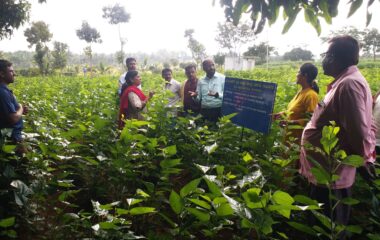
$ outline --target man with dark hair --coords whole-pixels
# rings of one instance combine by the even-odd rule
[[[165,80],[165,85],[164,89],[169,91],[175,95],[168,98],[169,102],[168,101],[167,107],[171,109],[171,113],[174,115],[178,114],[177,113],[176,109],[176,105],[180,99],[180,92],[181,86],[179,82],[174,79],[173,80],[172,70],[168,68],[166,68],[162,70],[162,78],[166,79]]]
[[[203,61],[202,65],[204,72],[205,70],[206,75],[198,81],[196,92],[190,92],[191,96],[196,98],[196,99],[201,105],[201,113],[204,119],[213,122],[217,122],[220,117],[222,116],[221,111],[224,90],[225,76],[221,74],[216,72],[215,68],[215,64],[212,59],[208,59]]]
[[[200,110],[200,106],[199,102],[195,101],[191,95],[192,92],[196,92],[197,85],[198,81],[197,77],[196,66],[195,64],[190,64],[185,67],[185,75],[187,76],[187,80],[185,82],[182,87],[181,94],[183,102],[183,109],[185,113],[189,113],[190,110],[194,116],[195,115],[199,114]]]
[[[0,129],[7,128],[12,128],[11,139],[14,144],[21,143],[23,139],[21,134],[23,127],[23,122],[22,115],[26,113],[28,109],[17,102],[17,101],[11,90],[8,87],[9,84],[14,82],[16,74],[13,68],[12,63],[6,60],[0,60]]]
[[[137,63],[135,58],[131,57],[130,57],[126,59],[126,62],[127,72],[123,73],[120,77],[118,83],[119,83],[118,93],[120,96],[122,88],[122,87],[125,82],[125,77],[128,71],[136,71],[137,67]],[[142,86],[138,87],[141,88],[141,87]]]
[[[323,127],[330,125],[333,120],[340,129],[337,136],[339,140],[338,144],[340,149],[345,151],[347,155],[358,155],[364,158],[365,166],[368,167],[375,161],[372,154],[375,147],[375,130],[372,119],[372,98],[370,89],[366,80],[360,72],[356,65],[359,60],[359,45],[356,39],[349,36],[340,36],[330,39],[329,44],[328,51],[323,54],[323,59],[322,63],[324,74],[335,78],[327,87],[327,92],[323,100],[318,105],[314,112],[310,121],[307,125],[303,132],[301,145],[300,166],[299,172],[308,179],[311,184],[311,190],[310,194],[312,198],[324,203],[324,213],[331,217],[337,222],[341,224],[347,225],[350,214],[350,206],[340,203],[336,206],[334,215],[330,216],[329,209],[333,207],[329,205],[329,192],[327,188],[317,184],[317,182],[310,169],[315,166],[309,159],[313,159],[319,163],[328,172],[326,156],[317,151],[306,148],[306,144],[310,144],[315,147],[322,148],[321,142]],[[340,177],[331,185],[333,195],[339,200],[351,196],[351,188],[355,180],[356,168],[352,166],[341,164],[334,173]]]

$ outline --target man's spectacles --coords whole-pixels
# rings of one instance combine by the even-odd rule
[[[321,58],[330,57],[334,57],[334,54],[330,52],[326,51],[328,52],[325,52],[320,54]]]

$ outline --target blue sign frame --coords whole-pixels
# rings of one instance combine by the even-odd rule
[[[272,116],[277,88],[277,84],[268,82],[226,77],[225,81],[223,97],[222,110],[222,115],[228,115],[234,113],[238,114],[230,120],[235,124],[263,133],[269,133],[272,120]]]

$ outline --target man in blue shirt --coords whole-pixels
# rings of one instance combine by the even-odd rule
[[[0,60],[0,129],[7,128],[12,128],[11,141],[16,144],[22,142],[22,137],[21,133],[23,128],[23,124],[22,115],[27,112],[27,108],[18,103],[15,97],[12,92],[8,87],[9,84],[14,82],[16,74],[12,66],[12,63],[6,60]]]
[[[201,113],[204,118],[209,121],[213,122],[217,122],[221,115],[221,111],[223,96],[225,80],[225,76],[215,71],[215,64],[212,59],[208,59],[202,62],[203,71],[205,71],[206,75],[198,81],[196,92],[189,92],[197,101],[201,103]]]

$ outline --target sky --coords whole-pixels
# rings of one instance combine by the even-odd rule
[[[120,45],[117,26],[108,24],[107,20],[102,17],[102,7],[111,6],[119,2],[131,16],[130,21],[121,25],[122,36],[127,39],[124,51],[128,53],[140,52],[153,53],[163,49],[170,51],[185,51],[190,55],[187,45],[187,40],[184,36],[184,30],[191,28],[195,30],[194,37],[206,47],[207,54],[211,56],[222,50],[215,40],[217,33],[217,24],[225,22],[224,11],[220,6],[218,0],[212,6],[212,0],[49,0],[43,4],[38,4],[36,0],[31,0],[32,6],[30,21],[45,21],[53,35],[52,41],[60,41],[68,44],[71,52],[82,53],[87,43],[76,36],[76,30],[81,27],[82,21],[86,21],[101,33],[102,44],[92,44],[93,53],[113,53],[120,50]],[[284,23],[280,18],[274,25],[265,28],[252,45],[266,40],[281,54],[295,47],[301,47],[311,51],[316,55],[325,51],[326,47],[322,45],[319,37],[313,27],[305,22],[301,12],[291,29],[285,34],[281,34]],[[340,1],[338,18],[333,19],[333,25],[328,25],[322,20],[322,36],[326,36],[332,30],[337,30],[345,26],[354,26],[360,29],[365,28],[365,7],[360,8],[351,18],[346,18],[348,11],[347,0]],[[17,30],[10,39],[0,40],[0,51],[34,50],[29,48],[23,31],[31,25],[27,24]],[[368,28],[376,28],[380,30],[380,3],[376,0],[371,10],[377,9]],[[243,46],[242,51],[246,50],[248,46]]]

